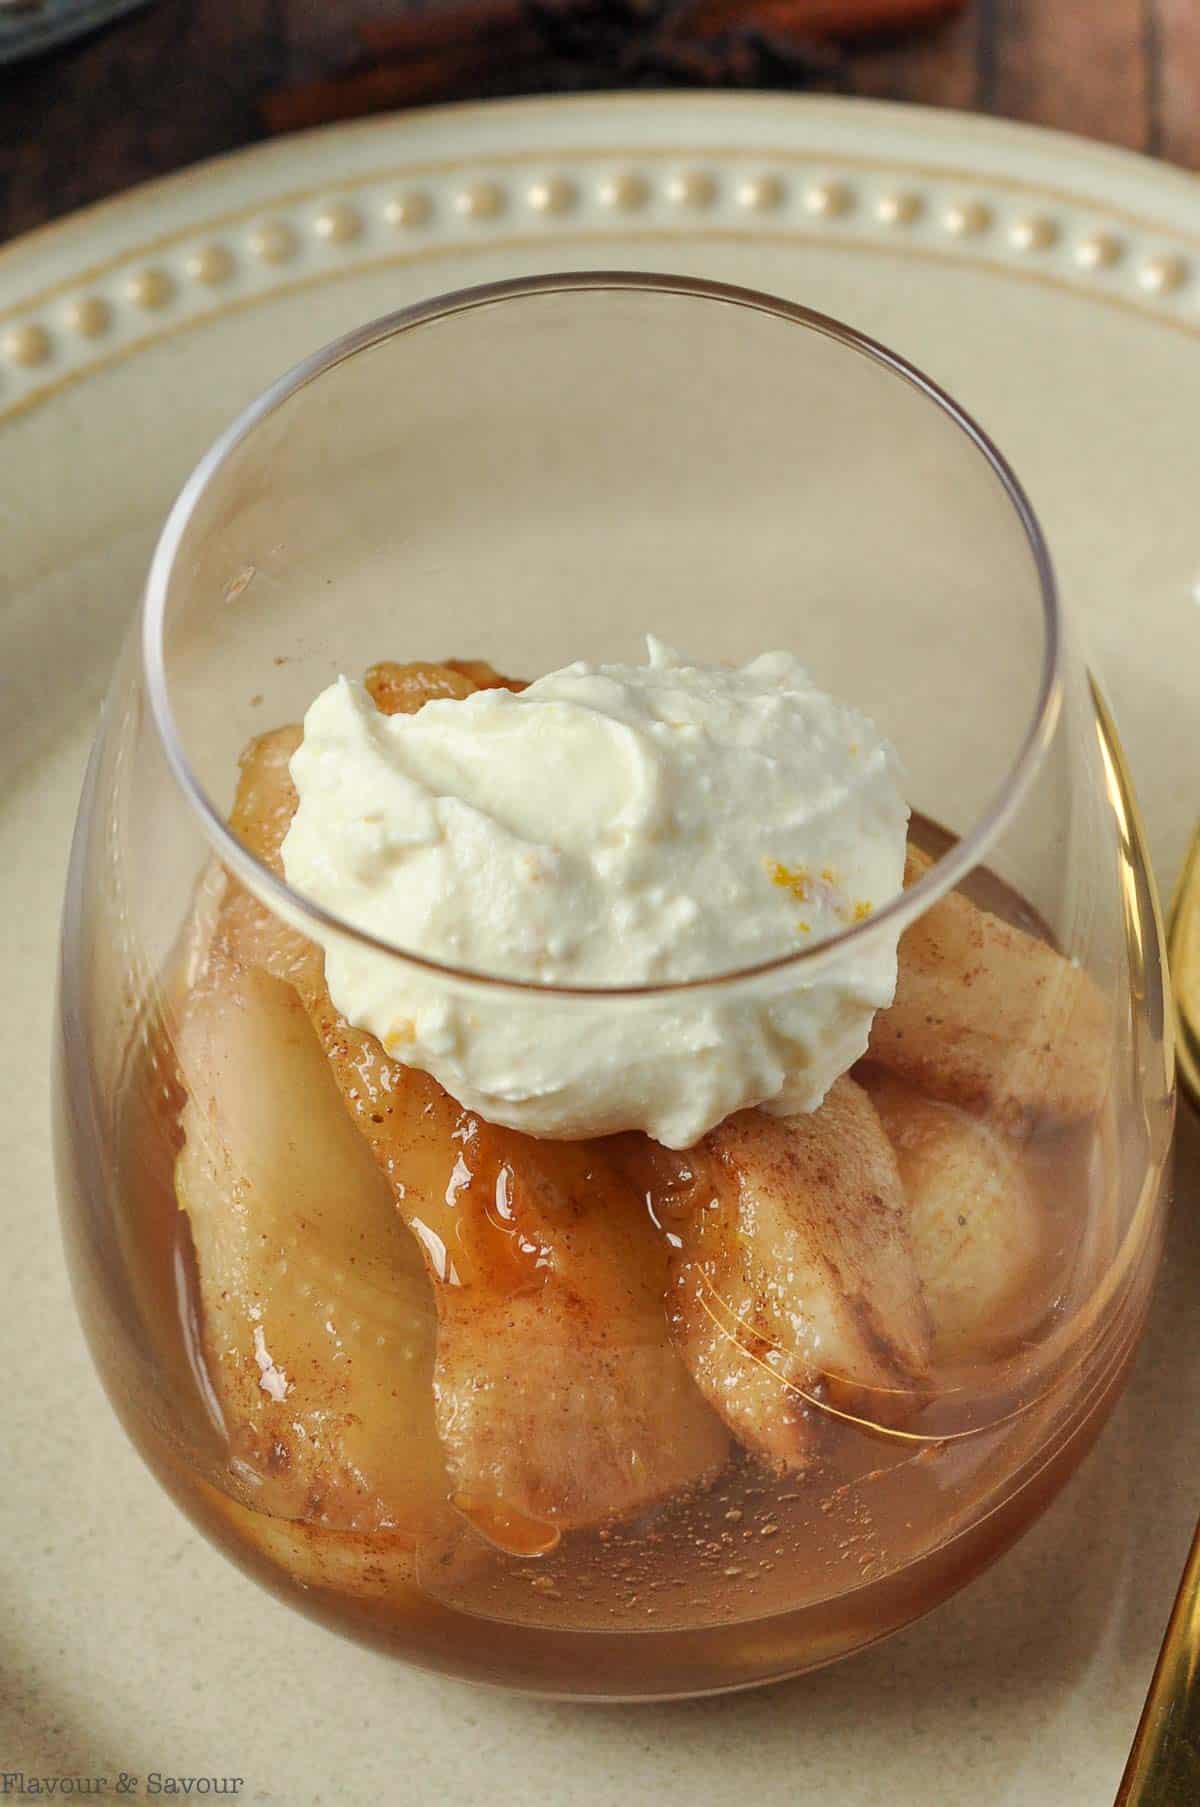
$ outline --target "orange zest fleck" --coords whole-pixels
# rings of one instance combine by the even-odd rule
[[[807,901],[810,895],[808,874],[804,867],[790,868],[776,861],[768,867],[769,875],[773,884],[788,891],[797,901]]]

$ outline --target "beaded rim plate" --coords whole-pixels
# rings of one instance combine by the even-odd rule
[[[537,1796],[586,1807],[653,1795],[665,1807],[834,1799],[843,1807],[969,1798],[984,1807],[1039,1807],[1112,1798],[1197,1508],[1199,1364],[1188,1265],[1200,1257],[1200,1209],[1176,1213],[1176,1244],[1132,1389],[1087,1471],[1015,1553],[927,1622],[823,1678],[725,1703],[593,1713],[466,1692],[340,1643],[269,1602],[202,1543],[144,1472],[104,1406],[74,1325],[53,1221],[45,1113],[49,996],[66,846],[95,709],[167,506],[201,452],[239,408],[305,352],[372,316],[471,281],[587,266],[655,268],[765,288],[844,318],[925,368],[975,415],[1013,462],[1045,524],[1063,588],[1110,690],[1141,792],[1161,884],[1168,887],[1191,828],[1195,675],[1200,668],[1200,520],[1194,496],[1200,317],[1200,182],[1177,171],[1052,133],[917,109],[796,97],[671,94],[447,108],[304,136],[219,160],[67,219],[0,250],[0,491],[6,538],[0,594],[0,877],[6,996],[13,1024],[0,1083],[0,1143],[14,1208],[1,1218],[3,1445],[21,1453],[0,1490],[0,1638],[9,1686],[0,1690],[0,1758],[31,1776],[243,1776],[247,1801],[426,1799],[509,1807]]]
[[[515,139],[556,137],[568,108],[557,100],[452,108],[305,136],[166,179],[29,235],[0,253],[0,422],[153,341],[283,294],[343,280],[358,268],[403,267],[432,257],[502,250],[517,258],[553,237],[564,247],[595,246],[598,264],[609,242],[669,243],[672,238],[743,243],[824,240],[848,249],[972,264],[1078,290],[1107,306],[1133,308],[1163,324],[1200,338],[1200,185],[1184,174],[1079,140],[970,118],[949,143],[922,145],[922,160],[862,148],[872,126],[886,122],[891,135],[919,118],[927,136],[945,117],[863,103],[662,95],[651,103],[592,96],[569,103],[574,130],[562,144],[513,149]],[[628,145],[611,143],[613,120],[641,108],[648,130]],[[280,181],[282,170],[309,173],[335,141],[338,171],[312,183]],[[1063,186],[1018,173],[1040,153],[1062,165]],[[719,120],[735,128],[720,147],[687,127]],[[496,141],[436,156],[435,140],[481,136]],[[1006,170],[992,168],[1001,145],[1022,151]],[[974,167],[958,165],[964,143],[987,154]]]

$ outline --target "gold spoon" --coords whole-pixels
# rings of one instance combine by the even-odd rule
[[[1200,829],[1198,825],[1172,903],[1168,937],[1168,951],[1177,1018],[1176,1056],[1178,1072],[1186,1094],[1195,1106],[1200,1107]]]
[[[1189,1807],[1200,1802],[1200,1528],[1197,1529],[1116,1801],[1116,1807]],[[1172,904],[1168,937],[1168,950],[1177,1020],[1176,1053],[1178,1076],[1192,1105],[1200,1106],[1200,832],[1197,828]]]

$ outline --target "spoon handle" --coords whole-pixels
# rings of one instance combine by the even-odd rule
[[[1200,1801],[1200,1530],[1198,1526],[1116,1801],[1116,1807],[1183,1807]],[[1176,1054],[1179,1076],[1192,1103],[1200,1106],[1200,831],[1198,827],[1180,877],[1172,906],[1168,937],[1169,957],[1177,1019]]]
[[[1189,1807],[1200,1800],[1200,1555],[1200,1528],[1197,1529],[1122,1781],[1114,1807]]]
[[[1178,1022],[1176,1049],[1179,1075],[1188,1096],[1195,1105],[1200,1106],[1200,830],[1198,826],[1178,883],[1171,910],[1168,941],[1169,960]]]

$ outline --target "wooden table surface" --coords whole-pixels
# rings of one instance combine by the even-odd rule
[[[48,56],[0,71],[0,240],[132,184],[262,137],[257,104],[269,88],[334,72],[353,55],[355,22],[400,13],[404,0],[155,0],[144,11]],[[858,47],[847,54],[841,89],[864,95],[987,112],[1066,129],[1200,168],[1200,0],[975,0],[952,22]],[[492,92],[514,92],[498,69]]]

